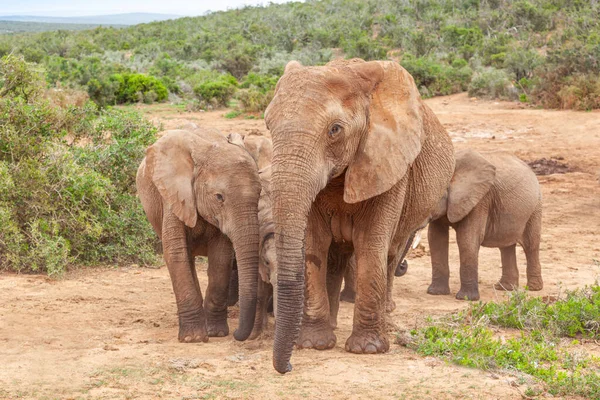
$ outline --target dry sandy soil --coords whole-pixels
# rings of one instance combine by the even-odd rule
[[[177,340],[177,320],[174,298],[166,268],[149,269],[132,266],[127,268],[107,269],[92,268],[70,272],[63,280],[52,280],[43,276],[0,274],[0,398],[115,398],[181,398],[288,398],[357,399],[362,398],[451,399],[520,399],[523,388],[511,376],[458,367],[432,358],[423,358],[403,347],[393,344],[389,353],[382,355],[353,355],[345,352],[343,346],[351,331],[352,305],[343,302],[337,334],[339,344],[330,351],[295,351],[293,357],[294,371],[286,376],[279,376],[271,366],[271,335],[257,341],[237,342],[231,337],[213,338],[206,344],[180,344]],[[462,94],[427,101],[451,134],[457,148],[468,146],[478,149],[504,149],[513,151],[525,160],[554,158],[567,165],[573,172],[540,176],[544,198],[544,225],[541,255],[545,285],[540,295],[550,295],[589,284],[600,274],[600,267],[593,261],[600,258],[600,113],[533,110],[512,103],[471,100]],[[398,306],[392,317],[400,328],[409,329],[429,315],[439,315],[462,309],[468,305],[451,295],[436,297],[425,294],[430,278],[429,258],[425,238],[423,256],[410,258],[408,275],[396,281],[395,298]],[[257,129],[265,133],[263,120],[223,119],[224,111],[185,113],[172,106],[141,107],[144,113],[167,128],[175,128],[189,122],[242,133]],[[484,301],[502,298],[505,294],[494,291],[493,285],[500,276],[500,255],[497,249],[482,249],[480,257],[480,291]],[[451,246],[452,277],[451,290],[458,291],[457,247]],[[522,284],[525,280],[523,251],[518,250]],[[231,309],[230,327],[236,326],[237,310]],[[598,353],[600,346],[588,343],[585,350]],[[206,265],[201,265],[201,282],[206,285]]]

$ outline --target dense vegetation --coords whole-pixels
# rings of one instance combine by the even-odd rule
[[[52,275],[61,274],[68,265],[110,263],[146,263],[154,261],[156,238],[135,195],[135,174],[145,148],[155,140],[157,128],[134,112],[112,109],[100,110],[84,93],[71,90],[47,90],[41,71],[18,56],[8,55],[0,59],[0,269],[42,271]]]
[[[44,66],[48,83],[85,89],[98,104],[112,104],[124,101],[158,101],[162,96],[138,94],[132,97],[119,97],[114,74],[145,74],[158,78],[168,90],[172,100],[194,99],[190,106],[203,107],[226,104],[234,95],[245,110],[261,110],[270,98],[274,83],[288,60],[296,59],[306,64],[322,64],[337,56],[371,59],[396,58],[413,74],[424,96],[444,95],[469,89],[470,95],[520,99],[546,107],[584,109],[600,108],[600,2],[573,0],[310,0],[303,3],[272,4],[267,7],[251,7],[203,16],[141,25],[123,29],[99,28],[89,31],[0,36],[0,55],[13,52]]]
[[[472,303],[469,309],[414,330],[409,333],[399,333],[397,342],[414,349],[422,355],[440,357],[463,366],[501,372],[515,376],[518,385],[527,384],[522,398],[529,398],[542,395],[546,392],[556,396],[581,396],[585,398],[600,398],[600,358],[586,353],[580,341],[600,339],[600,285],[596,282],[591,286],[573,291],[567,291],[563,297],[550,301],[539,298],[528,298],[525,292],[510,293],[508,300],[502,302]],[[522,329],[517,332],[498,332],[498,327]]]

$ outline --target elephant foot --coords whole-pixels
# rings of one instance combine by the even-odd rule
[[[340,300],[346,302],[350,303],[354,303],[356,295],[355,291],[347,287],[344,287],[344,288],[340,294]]]
[[[229,329],[226,318],[222,320],[207,321],[207,332],[209,337],[226,337],[229,333]]]
[[[501,291],[512,291],[518,288],[518,282],[511,282],[503,281],[502,279],[494,285],[494,289]]]
[[[385,310],[388,314],[389,313],[393,312],[396,308],[396,304],[394,300],[393,299],[389,299],[386,301]]]
[[[456,299],[461,300],[466,300],[475,301],[480,299],[479,291],[477,286],[470,288],[461,286],[461,288],[457,294],[456,295]]]
[[[315,325],[309,324],[307,325],[303,323],[297,343],[297,349],[310,349],[325,350],[333,348],[335,345],[337,340],[329,321],[327,323]]]
[[[183,343],[187,343],[208,342],[209,337],[205,326],[204,321],[201,323],[194,323],[180,324],[178,340]]]
[[[448,295],[450,294],[450,290],[449,285],[446,281],[446,283],[440,283],[432,282],[428,288],[427,293],[431,295]]]
[[[347,340],[345,346],[346,351],[357,354],[370,354],[383,353],[389,351],[389,342],[386,334],[384,333],[368,330],[370,331],[365,331],[353,332],[351,336]]]
[[[542,277],[536,277],[534,278],[528,278],[527,284],[528,290],[533,291],[539,291],[543,289],[543,282]]]
[[[253,330],[248,338],[248,340],[254,340],[258,339],[261,335],[263,331],[262,329],[255,329],[257,328],[253,329]]]

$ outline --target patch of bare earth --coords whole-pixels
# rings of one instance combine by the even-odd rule
[[[256,341],[236,342],[232,337],[214,338],[204,344],[181,344],[176,340],[178,328],[174,298],[167,270],[164,266],[159,269],[122,268],[118,269],[92,269],[75,271],[58,281],[32,275],[0,274],[0,398],[118,399],[273,398],[360,399],[519,399],[524,390],[514,377],[454,366],[434,358],[424,358],[397,344],[392,344],[389,353],[381,355],[354,355],[344,351],[344,344],[351,331],[353,306],[345,302],[341,306],[336,348],[328,351],[295,351],[292,360],[295,369],[284,377],[276,373],[271,366],[272,334]],[[591,284],[600,272],[592,260],[600,258],[600,186],[596,177],[600,164],[600,113],[521,109],[512,103],[473,101],[461,94],[427,101],[450,132],[457,148],[470,147],[481,150],[500,149],[513,151],[524,160],[558,160],[577,171],[539,176],[544,196],[544,226],[541,253],[545,289],[535,295],[554,296],[561,291]],[[458,252],[451,234],[451,296],[432,296],[425,294],[431,275],[427,240],[424,234],[422,250],[409,260],[408,274],[397,279],[394,291],[397,308],[391,316],[400,329],[410,329],[423,321],[425,316],[449,313],[466,307],[466,303],[453,299],[458,287]],[[185,114],[168,105],[141,109],[166,128],[176,128],[190,122],[221,129],[224,133],[235,132],[245,133],[255,129],[266,132],[263,120],[223,119],[224,111]],[[493,290],[493,285],[501,275],[499,250],[483,248],[480,253],[480,290],[483,301],[501,299],[505,294]],[[517,253],[522,286],[525,282],[525,257],[520,247]],[[600,354],[600,345],[587,343],[580,348],[593,353]],[[201,283],[206,288],[206,265],[199,264]],[[236,327],[236,319],[231,317],[230,328]]]

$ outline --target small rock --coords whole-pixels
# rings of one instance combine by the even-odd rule
[[[106,351],[118,351],[119,349],[117,347],[110,345],[106,345],[102,348]]]

